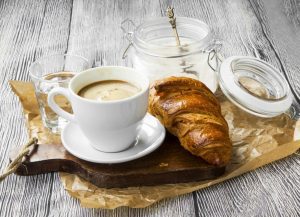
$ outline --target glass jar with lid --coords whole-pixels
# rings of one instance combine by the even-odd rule
[[[129,56],[129,59],[134,68],[146,74],[151,81],[170,76],[186,76],[198,79],[204,83],[214,92],[217,90],[217,80],[215,72],[211,69],[209,61],[215,61],[208,57],[213,57],[210,54],[220,47],[221,43],[214,39],[212,32],[207,24],[199,20],[191,18],[181,17],[176,18],[176,24],[181,45],[177,46],[173,30],[167,18],[165,16],[147,21],[138,26],[137,26],[130,20],[123,21],[122,28],[125,33],[129,41],[129,45],[124,54],[123,57]],[[129,31],[129,25],[131,25],[132,31]]]
[[[298,103],[293,102],[293,95],[289,85],[283,74],[270,64],[257,58],[245,56],[234,56],[227,58],[220,64],[218,56],[213,54],[218,53],[221,43],[216,40],[207,24],[199,20],[190,18],[180,17],[176,19],[177,30],[181,41],[181,46],[177,46],[173,31],[166,17],[161,17],[146,22],[137,26],[130,20],[123,21],[122,28],[126,35],[129,42],[129,47],[125,50],[123,58],[129,53],[129,58],[134,68],[144,73],[146,73],[151,81],[170,76],[185,76],[194,78],[201,81],[214,93],[219,86],[225,96],[233,103],[240,108],[251,114],[261,117],[270,118],[285,113],[294,119],[299,119],[300,107]],[[132,24],[133,31],[128,31],[127,24]]]

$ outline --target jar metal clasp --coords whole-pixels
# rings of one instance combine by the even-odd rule
[[[128,46],[127,46],[122,55],[122,59],[125,59],[127,56],[128,51],[133,44],[132,42],[133,34],[134,30],[136,29],[136,25],[135,24],[131,19],[127,18],[128,19],[123,20],[121,24],[121,28],[124,34],[124,35],[129,42]]]
[[[215,40],[214,43],[204,51],[208,53],[207,62],[208,66],[214,71],[216,72],[218,71],[221,64],[223,60],[222,56],[220,55],[220,51],[222,47],[222,42],[217,40]]]

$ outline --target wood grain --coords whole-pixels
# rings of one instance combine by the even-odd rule
[[[297,81],[300,77],[295,75],[296,71],[287,71],[293,69],[287,66],[285,61],[286,57],[291,59],[300,55],[300,50],[283,50],[283,47],[279,47],[283,39],[277,33],[276,36],[278,41],[274,40],[272,31],[285,31],[289,30],[289,34],[280,33],[285,36],[284,44],[292,41],[294,46],[299,46],[294,43],[300,40],[291,32],[294,26],[284,24],[282,28],[279,28],[273,24],[269,26],[269,22],[274,22],[273,18],[277,19],[278,14],[284,7],[278,2],[276,3],[277,7],[273,7],[274,1],[265,2],[257,1],[223,1],[213,5],[211,1],[193,1],[191,5],[181,1],[173,5],[176,8],[182,9],[181,13],[186,16],[192,11],[194,17],[199,17],[212,26],[217,37],[224,41],[223,51],[224,56],[239,55],[247,55],[254,56],[269,62],[282,71],[288,78],[292,87],[296,94],[299,89]],[[212,210],[214,216],[237,216],[246,214],[248,216],[256,216],[262,214],[270,217],[276,213],[281,215],[296,216],[299,211],[294,209],[294,204],[289,206],[283,201],[289,201],[297,195],[293,188],[287,193],[283,193],[287,190],[277,182],[271,182],[269,178],[272,174],[277,180],[284,179],[284,174],[278,165],[277,169],[268,169],[269,176],[265,176],[264,169],[260,172],[256,170],[252,175],[247,174],[245,179],[236,179],[223,183],[218,186],[209,188],[193,194],[197,202],[196,213],[201,216],[201,210]],[[293,156],[289,161],[296,161],[299,169],[299,158]],[[290,61],[299,67],[300,62],[298,57],[298,60]],[[278,19],[282,20],[285,15],[282,13]],[[214,203],[204,203],[208,200],[214,200]],[[287,172],[289,173],[298,174],[295,170]],[[294,187],[299,181],[292,181]],[[271,17],[266,17],[266,9]],[[299,208],[299,201],[295,199],[296,204]],[[272,183],[272,190],[267,186]],[[276,12],[270,12],[270,7]],[[197,7],[200,10],[192,10]],[[267,204],[263,208],[261,204]],[[233,207],[229,211],[228,207]],[[217,195],[223,196],[217,198]]]
[[[68,34],[69,23],[63,22],[64,18],[70,16],[70,2],[62,1],[40,1],[39,3],[32,1],[28,1],[25,5],[23,1],[1,1],[0,13],[1,15],[0,29],[1,34],[0,47],[1,51],[0,58],[1,83],[0,94],[1,114],[0,112],[1,126],[0,133],[1,137],[0,166],[2,170],[8,162],[7,157],[10,149],[16,145],[22,145],[28,140],[25,123],[22,115],[22,111],[18,100],[10,90],[8,84],[8,80],[12,79],[21,80],[29,80],[28,72],[27,70],[30,63],[43,54],[60,53],[64,53],[66,49]],[[48,175],[42,175],[25,179],[12,176],[0,184],[0,216],[46,216],[50,213],[49,206],[49,202],[53,200],[52,195],[53,187],[54,183],[59,183],[58,174],[52,174]]]
[[[66,52],[80,54],[87,57],[96,65],[127,64],[120,57],[127,44],[119,27],[122,20],[128,17],[134,20],[138,24],[148,17],[163,15],[167,5],[172,4],[178,16],[188,16],[204,20],[212,27],[217,37],[224,41],[223,52],[225,56],[236,55],[247,55],[256,56],[268,61],[285,73],[297,97],[300,95],[300,52],[300,20],[299,0],[257,0],[253,1],[239,0],[190,0],[177,1],[163,0],[109,1],[55,0],[41,1],[1,0],[0,5],[0,149],[0,170],[8,163],[8,152],[13,146],[24,144],[28,138],[19,102],[10,90],[8,84],[9,79],[29,80],[27,69],[30,63],[40,56],[53,53],[62,53]],[[12,176],[0,184],[0,216],[188,216],[300,216],[300,202],[299,198],[300,190],[300,156],[293,156],[221,184],[190,194],[166,200],[144,209],[121,208],[111,211],[81,208],[76,200],[67,195],[59,181],[58,174],[41,175],[32,177],[20,177]]]
[[[152,153],[139,159],[124,163],[114,164],[98,164],[85,161],[78,158],[68,153],[62,144],[38,144],[32,149],[31,153],[17,170],[15,174],[27,176],[60,171],[78,175],[93,184],[101,188],[121,188],[143,186],[152,186],[166,184],[182,183],[199,181],[213,179],[223,175],[225,171],[225,166],[215,166],[207,163],[198,157],[194,156],[180,146],[179,140],[174,136],[167,134],[165,139],[161,146]],[[15,159],[20,151],[18,147],[10,152],[10,160]]]

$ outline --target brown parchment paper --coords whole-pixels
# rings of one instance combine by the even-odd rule
[[[217,179],[192,183],[172,184],[156,186],[105,189],[96,187],[78,176],[72,174],[60,173],[61,180],[64,187],[70,195],[80,200],[82,206],[92,208],[102,208],[111,209],[123,206],[138,208],[146,207],[162,199],[187,193],[207,187],[250,171],[267,164],[295,153],[300,147],[300,123],[290,119],[287,115],[283,115],[273,118],[260,118],[249,114],[241,110],[228,101],[225,97],[220,94],[218,97],[221,103],[222,112],[229,125],[231,138],[233,143],[233,153],[231,166],[229,165],[225,174]],[[60,139],[59,135],[52,134],[49,130],[43,127],[39,113],[38,105],[34,94],[34,90],[32,84],[27,82],[13,81],[9,81],[12,89],[20,99],[23,106],[25,116],[27,120],[28,131],[30,137],[34,136],[38,137],[40,143],[52,143],[56,142],[60,143]]]

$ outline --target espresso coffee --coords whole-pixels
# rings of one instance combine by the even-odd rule
[[[136,94],[141,91],[140,88],[139,88],[132,84],[131,83],[119,80],[107,80],[103,81],[100,81],[92,83],[82,88],[78,93],[78,95],[84,98],[99,101],[110,101],[124,99],[132,96]]]

